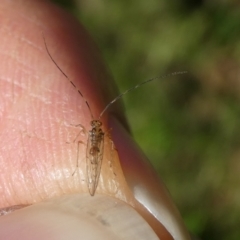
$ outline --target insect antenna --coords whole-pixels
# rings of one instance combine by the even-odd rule
[[[100,119],[106,111],[112,104],[118,100],[124,95],[136,89],[145,84],[157,79],[162,79],[166,78],[170,76],[181,75],[181,74],[185,74],[188,72],[186,71],[182,71],[180,72],[175,72],[171,73],[161,76],[152,78],[142,82],[129,89],[128,89],[120,94],[116,97],[110,102],[106,105],[106,106],[102,111],[99,116],[98,120],[100,120]]]
[[[90,107],[88,102],[84,97],[80,90],[77,87],[69,78],[58,65],[51,55],[49,51],[47,46],[45,37],[43,33],[42,34],[46,50],[50,58],[55,65],[59,70],[66,78],[72,85],[77,91],[83,99],[85,102],[88,108],[91,115],[92,120],[93,119],[93,115]]]

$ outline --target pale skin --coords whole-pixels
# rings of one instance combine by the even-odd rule
[[[0,209],[17,205],[34,205],[43,201],[73,194],[88,193],[85,180],[85,165],[80,163],[86,157],[85,144],[90,125],[91,117],[84,101],[52,62],[46,52],[42,37],[43,31],[51,54],[67,75],[75,83],[89,103],[94,116],[98,116],[108,102],[118,95],[115,85],[105,69],[97,49],[91,39],[82,26],[69,15],[47,1],[27,0],[16,0],[12,1],[2,0],[0,10],[0,22],[1,40],[0,49],[1,60],[0,91],[1,113],[0,130],[1,137],[0,164],[1,168],[0,181],[1,188]],[[161,183],[157,178],[137,147],[131,147],[129,151],[126,146],[134,146],[126,128],[127,125],[119,104],[114,104],[111,109],[112,114],[106,113],[102,119],[105,131],[109,131],[112,136],[112,141],[123,159],[130,157],[131,161],[121,162],[124,174],[117,164],[114,173],[118,179],[118,187],[122,190],[119,199],[126,198],[133,207],[134,197],[132,189],[137,189],[136,182],[143,187],[147,185],[154,197],[170,208],[169,212],[176,218],[177,224],[185,236],[187,235],[178,214],[175,210],[169,197]],[[29,214],[44,210],[30,209],[27,214],[23,211],[17,216],[6,218],[0,218],[0,239],[2,234],[7,239],[18,239],[22,221]],[[66,233],[66,229],[56,227],[55,222],[50,220],[47,228],[57,228],[54,233],[44,232],[41,223],[25,233],[24,239],[56,239]],[[107,193],[108,189],[104,187],[107,183],[107,163],[102,169],[103,181],[98,187],[97,192],[114,196],[112,192]],[[76,163],[77,142],[79,142],[79,167],[78,174],[71,176],[75,169]],[[81,130],[80,138],[74,143],[67,144],[73,140]],[[73,231],[79,237],[79,223]],[[166,231],[159,222],[160,232]],[[81,124],[80,128],[73,127],[73,125]],[[151,178],[144,172],[149,172]],[[43,216],[42,222],[47,221]],[[110,147],[105,151],[111,151]]]

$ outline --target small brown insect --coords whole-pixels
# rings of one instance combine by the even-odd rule
[[[44,44],[45,42],[45,47],[49,56],[53,62],[66,78],[73,86],[78,92],[84,100],[88,108],[91,115],[92,120],[90,123],[92,128],[89,132],[86,153],[86,162],[87,170],[86,168],[87,176],[87,182],[90,195],[94,196],[95,192],[97,188],[100,174],[103,156],[104,148],[104,133],[102,129],[102,123],[100,120],[103,115],[110,106],[124,95],[136,89],[145,84],[157,79],[165,78],[171,76],[188,73],[186,71],[170,73],[162,76],[153,78],[140,83],[133,87],[128,89],[119,95],[106,105],[106,106],[102,111],[97,119],[94,119],[91,109],[89,104],[81,92],[76,86],[68,77],[57,64],[51,55],[47,47],[46,40],[43,34]],[[78,163],[78,156],[77,161]],[[78,149],[79,152],[79,146]]]

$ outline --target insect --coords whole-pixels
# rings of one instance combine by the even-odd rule
[[[175,72],[158,77],[152,78],[142,82],[138,84],[133,87],[128,89],[120,94],[107,104],[100,114],[98,118],[94,118],[89,104],[87,100],[86,100],[81,92],[62,70],[58,65],[51,55],[48,49],[44,35],[43,36],[45,47],[50,58],[56,66],[77,91],[84,100],[89,110],[92,119],[90,123],[91,127],[91,130],[89,130],[86,154],[86,161],[87,183],[89,192],[91,196],[94,196],[95,192],[97,188],[100,174],[103,157],[104,147],[104,136],[105,134],[102,128],[102,124],[101,119],[103,115],[111,105],[121,98],[126,94],[136,89],[145,84],[157,79],[162,79],[171,76],[183,74],[188,73],[185,71],[179,72]]]

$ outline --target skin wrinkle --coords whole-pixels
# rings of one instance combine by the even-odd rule
[[[36,185],[35,181],[32,181],[32,185],[33,187],[31,188],[35,189],[33,188],[37,189],[37,185]],[[24,150],[24,145],[22,145],[23,149],[23,151],[26,161],[24,162],[27,162],[25,148]],[[25,192],[28,192],[28,188],[27,191]],[[22,139],[22,138],[21,137],[21,139]],[[31,172],[32,172],[32,171],[31,170]],[[32,175],[32,174],[31,173],[31,175]]]
[[[15,205],[13,206],[8,207],[4,208],[1,208],[0,211],[0,217],[3,216],[4,216],[11,213],[15,211],[23,208],[28,206],[30,205]]]

